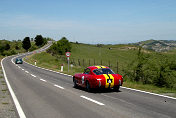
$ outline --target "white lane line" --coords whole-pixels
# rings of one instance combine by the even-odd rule
[[[5,70],[2,63],[5,58],[4,57],[1,61],[1,64],[4,76],[5,80],[11,95],[15,105],[20,118],[26,118],[25,114],[24,113],[18,100],[9,82],[7,78]]]
[[[99,105],[106,105],[93,99],[89,98],[85,96],[80,96],[80,97],[90,101],[95,103]]]
[[[28,73],[30,72],[26,71],[24,72]]]
[[[23,68],[20,69],[25,70]]]
[[[72,77],[72,75],[68,75],[66,76]]]
[[[36,77],[35,75],[31,74],[31,76]]]
[[[40,81],[47,82],[47,81],[43,79],[39,79],[42,80]]]
[[[62,73],[48,69],[36,66],[25,61],[24,62],[34,67],[38,68],[49,71],[56,73],[57,73],[67,76],[73,77],[74,76]]]
[[[60,89],[64,89],[64,88],[60,86],[55,84],[54,86],[60,88]]]
[[[120,88],[124,88],[125,89],[134,91],[148,94],[162,97],[167,98],[173,99],[176,100],[176,98],[172,97],[159,94],[148,92],[140,90],[129,88],[120,86],[122,87]]]
[[[11,61],[14,65],[15,63],[13,61],[14,58],[12,58]]]
[[[21,68],[19,65],[18,68]]]

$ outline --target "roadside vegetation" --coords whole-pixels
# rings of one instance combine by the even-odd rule
[[[37,60],[37,66],[39,66],[57,71],[60,71],[61,65],[64,65],[64,69],[63,73],[67,73],[73,75],[76,73],[80,73],[84,71],[85,67],[92,65],[102,65],[109,66],[115,72],[121,74],[124,78],[124,86],[147,91],[169,95],[176,97],[176,62],[175,60],[176,56],[174,51],[166,53],[157,52],[145,50],[140,47],[135,46],[131,45],[103,45],[101,44],[93,45],[69,42],[64,36],[62,39],[56,42],[45,52],[34,54],[26,58],[26,61],[33,64]],[[71,51],[70,63],[69,72],[68,71],[67,59],[65,55],[67,51]]]
[[[38,35],[35,37],[35,41],[34,39],[29,37],[25,37],[22,41],[20,40],[16,40],[10,41],[3,39],[5,40],[0,40],[0,55],[1,57],[6,56],[15,55],[13,54],[23,53],[27,51],[32,51],[37,49],[41,47],[47,43],[47,41],[53,40],[51,38],[47,38],[40,36],[42,35]]]

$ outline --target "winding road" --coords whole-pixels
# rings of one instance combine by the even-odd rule
[[[60,73],[51,71],[36,67],[25,62],[22,64],[18,64],[18,65],[14,63],[16,56],[12,56],[4,58],[2,61],[3,70],[5,71],[6,81],[9,85],[8,86],[12,89],[11,93],[13,99],[17,109],[17,113],[20,118],[176,118],[176,99],[143,92],[121,87],[119,92],[109,91],[111,90],[103,91],[98,91],[90,93],[81,88],[77,89],[73,88],[72,77],[65,74]],[[18,56],[22,58],[32,53],[27,53]],[[39,50],[41,51],[46,50],[47,46]]]

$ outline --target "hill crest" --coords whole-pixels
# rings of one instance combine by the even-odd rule
[[[143,41],[136,43],[134,43],[134,45],[141,46],[145,49],[152,50],[158,52],[166,52],[171,50],[176,49],[176,41],[174,40],[154,40],[150,39],[152,40]]]

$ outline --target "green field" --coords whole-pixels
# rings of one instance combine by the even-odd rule
[[[67,60],[65,55],[59,56],[61,55],[53,56],[48,53],[44,52],[35,54],[28,56],[25,60],[33,65],[36,59],[37,63],[37,66],[41,66],[42,67],[51,69],[56,71],[60,71],[60,68],[61,64],[64,64],[64,69],[63,73],[67,73],[73,75],[76,73],[81,73],[87,66],[92,65],[101,65],[110,66],[110,67],[116,74],[118,70],[118,73],[125,77],[124,79],[125,81],[123,86],[139,89],[157,93],[168,93],[172,95],[170,96],[176,96],[176,90],[174,89],[167,88],[163,87],[162,88],[149,84],[145,84],[145,85],[140,82],[133,82],[128,78],[125,75],[124,69],[128,70],[131,64],[136,63],[135,61],[137,57],[138,49],[137,47],[130,45],[104,45],[100,47],[97,47],[97,45],[79,44],[72,43],[72,48],[71,52],[70,61],[73,65],[73,67],[68,70]],[[144,50],[143,51],[147,57],[148,55],[150,58],[147,63],[154,62],[157,64],[162,58],[163,55],[166,55],[172,60],[176,57],[173,51],[167,54],[166,53],[162,54],[162,55],[157,53]],[[118,64],[118,69],[117,66],[117,62]]]
[[[93,65],[104,65],[109,66],[117,73],[117,61],[118,63],[118,68],[119,72],[118,73],[122,74],[123,73],[122,71],[123,67],[127,65],[129,63],[129,59],[135,59],[136,57],[137,50],[132,49],[132,50],[125,48],[124,47],[128,47],[127,45],[123,45],[123,49],[121,45],[117,46],[111,45],[108,46],[108,45],[101,47],[97,47],[96,45],[78,44],[72,43],[72,49],[70,59],[70,63],[74,64],[73,65],[73,68],[70,67],[70,72],[68,73],[73,75],[76,72],[81,72],[83,71],[85,67]],[[42,53],[36,54],[31,56],[29,56],[33,58],[28,58],[28,60],[30,63],[34,63],[34,60],[37,60],[38,64],[41,66],[49,68],[53,68],[59,70],[61,64],[64,64],[64,72],[67,73],[68,68],[66,56],[65,55],[59,56],[50,56],[52,55],[45,52]],[[79,67],[79,63],[80,61],[80,65]]]

